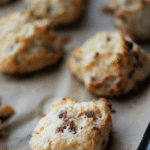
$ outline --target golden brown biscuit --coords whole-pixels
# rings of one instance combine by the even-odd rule
[[[84,83],[86,88],[93,93],[100,96],[117,96],[125,94],[135,88],[138,81],[143,81],[150,73],[150,55],[145,53],[139,46],[129,39],[125,37],[119,32],[100,32],[86,42],[85,42],[83,46],[77,48],[73,51],[70,59],[67,64],[72,74],[76,76],[78,79]]]
[[[32,139],[30,141],[30,146],[32,150],[103,150],[106,146],[109,139],[109,134],[111,130],[111,127],[112,123],[109,108],[110,104],[103,98],[99,99],[98,101],[94,100],[91,102],[87,102],[79,103],[76,101],[68,97],[64,98],[57,99],[52,103],[51,108],[48,114],[43,118],[40,121],[37,125],[32,135]]]
[[[1,55],[0,60],[0,70],[5,73],[10,74],[21,74],[31,72],[45,67],[49,65],[51,65],[57,62],[62,56],[62,51],[64,43],[64,42],[63,38],[59,37],[51,28],[51,21],[47,19],[40,20],[36,20],[32,17],[32,13],[30,12],[24,13],[26,12],[16,12],[8,15],[0,19],[0,51]]]
[[[134,40],[142,40],[149,39],[150,37],[150,4],[150,0],[144,0],[146,1],[141,0],[133,1],[133,0],[127,5],[125,5],[121,7],[115,12],[114,16],[115,24],[119,30],[123,31],[124,32]]]
[[[63,24],[69,24],[75,22],[81,15],[83,11],[84,5],[84,0],[24,0],[25,2],[25,4],[26,2],[30,11],[31,9],[35,17],[40,18],[50,18],[52,21],[54,26],[57,26]]]
[[[142,40],[149,39],[150,37],[150,29],[149,31],[150,25],[150,0],[110,0],[109,4],[108,5],[104,7],[104,11],[110,12],[114,12],[114,22],[118,29],[124,32],[134,40]]]

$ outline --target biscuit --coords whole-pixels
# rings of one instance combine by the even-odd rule
[[[81,15],[83,11],[84,7],[84,0],[49,0],[24,0],[27,5],[30,11],[31,9],[35,17],[40,18],[50,18],[52,21],[54,26],[63,25],[69,24],[75,22]]]
[[[51,28],[51,22],[49,19],[35,20],[32,16],[32,12],[26,12],[28,13],[20,12],[16,12],[8,15],[0,19],[0,51],[1,55],[0,62],[0,70],[5,73],[10,74],[22,74],[38,70],[55,63],[62,57],[62,49],[65,42],[64,43],[65,40],[57,35]]]
[[[67,64],[72,74],[76,76],[81,82],[83,82],[86,88],[93,93],[100,96],[118,96],[127,93],[137,87],[137,81],[143,81],[150,73],[150,55],[145,53],[141,48],[130,39],[126,37],[120,32],[100,32],[93,37],[88,40],[83,46],[77,48],[73,51],[71,56]]]
[[[91,102],[87,102],[79,103],[76,101],[68,97],[64,98],[56,99],[51,106],[51,108],[48,114],[43,118],[40,121],[33,132],[32,137],[29,144],[32,150],[88,150],[103,150],[106,146],[109,139],[109,134],[111,130],[112,120],[111,122],[110,109],[109,111],[110,104],[103,98],[99,99],[98,101],[94,100]]]
[[[114,20],[116,27],[120,30],[124,32],[134,40],[142,40],[149,39],[150,37],[150,29],[149,31],[150,25],[150,17],[149,19],[150,13],[150,0],[144,0],[146,1],[140,0],[110,0],[109,4],[104,7],[103,10],[107,12],[114,12]]]
[[[134,40],[142,40],[149,39],[150,37],[150,4],[150,0],[144,0],[146,1],[140,0],[136,0],[138,1],[132,0],[131,2],[121,7],[115,12],[114,17],[115,24],[118,29],[124,32]]]
[[[9,105],[0,105],[0,135],[2,132],[2,122],[10,118],[14,113],[15,112],[13,108]]]

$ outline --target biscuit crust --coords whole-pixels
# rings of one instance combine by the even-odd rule
[[[55,33],[51,28],[51,21],[48,19],[36,20],[35,21],[33,15],[32,17],[32,12],[16,12],[8,15],[0,19],[0,51],[1,55],[0,60],[0,70],[5,73],[10,74],[22,74],[38,70],[43,68],[49,65],[51,65],[57,62],[63,54],[62,49],[65,42],[64,42],[63,38],[62,38]]]
[[[48,114],[43,118],[40,121],[33,132],[32,137],[29,144],[32,150],[59,150],[94,150],[103,150],[106,146],[109,139],[109,134],[111,130],[112,121],[111,119],[109,106],[111,105],[103,98],[99,99],[98,101],[94,100],[91,102],[78,103],[78,102],[68,97],[65,98],[57,99],[52,103],[51,108]]]
[[[72,74],[76,76],[80,81],[84,83],[86,88],[93,93],[100,96],[111,96],[109,97],[118,96],[124,94],[136,88],[136,83],[145,79],[150,73],[150,54],[145,54],[143,50],[130,39],[126,37],[120,32],[100,32],[86,42],[85,42],[83,46],[77,48],[73,51],[71,56],[67,64],[68,67]]]
[[[83,11],[84,7],[84,0],[41,0],[24,0],[25,2],[28,6],[29,10],[31,10],[33,13],[35,17],[40,18],[50,18],[52,20],[53,24],[53,26],[64,25],[72,23],[76,21],[81,15]]]

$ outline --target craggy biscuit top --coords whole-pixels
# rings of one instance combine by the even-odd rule
[[[84,45],[75,49],[72,53],[72,55],[67,64],[68,64],[70,71],[82,81],[85,85],[88,90],[95,94],[100,95],[111,96],[115,96],[126,93],[135,87],[137,81],[144,80],[150,73],[150,56],[144,53],[142,49],[132,41],[124,36],[118,32],[102,32],[97,34],[93,37],[87,41],[86,41]]]
[[[53,25],[66,24],[74,22],[75,20],[79,18],[79,17],[82,13],[84,6],[84,1],[82,0],[41,0],[24,0],[27,4],[29,9],[32,10],[33,13],[35,17],[40,18],[46,17],[50,18],[53,22]]]
[[[32,138],[30,142],[30,146],[32,150],[42,150],[40,149],[47,150],[49,149],[54,150],[64,150],[62,149],[69,150],[103,150],[107,144],[111,127],[111,118],[110,114],[109,107],[110,104],[104,99],[103,98],[98,100],[99,101],[94,100],[91,102],[87,102],[79,103],[68,97],[65,98],[57,99],[52,103],[52,106],[48,114],[43,118],[40,121],[37,125],[32,135]]]
[[[35,20],[33,16],[32,17],[32,12],[15,12],[17,13],[12,13],[0,19],[0,55],[1,53],[0,60],[0,68],[3,72],[13,74],[30,72],[36,70],[40,69],[45,66],[53,64],[58,61],[58,60],[62,55],[62,48],[64,44],[64,42],[63,38],[59,37],[51,28],[51,22],[49,19]]]

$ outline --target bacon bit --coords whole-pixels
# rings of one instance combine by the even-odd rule
[[[94,81],[95,81],[95,77],[91,77],[91,80]]]
[[[64,100],[66,100],[65,96],[63,99]]]
[[[86,118],[92,118],[94,115],[94,111],[89,111],[84,114],[88,117]]]
[[[92,128],[98,132],[98,134],[101,134],[101,130],[100,132],[99,128],[95,127]]]
[[[100,55],[99,54],[97,51],[95,54],[96,57]]]
[[[65,125],[69,126],[69,129],[72,130],[73,130],[74,126],[73,128],[73,121],[71,121],[67,120],[65,123]]]
[[[62,110],[61,112],[60,110],[59,118],[66,118],[67,116],[67,111]]]
[[[74,135],[76,133],[75,130],[73,119],[72,121],[70,121],[67,119],[68,120],[64,120],[64,124],[56,130],[59,132],[60,132],[64,133],[64,129],[68,128],[66,127],[69,126],[70,133],[72,131],[74,131]]]
[[[110,37],[107,37],[107,42],[108,42],[112,39]]]
[[[58,130],[56,131],[64,133],[64,129],[67,129],[63,127],[60,127],[56,129]]]

